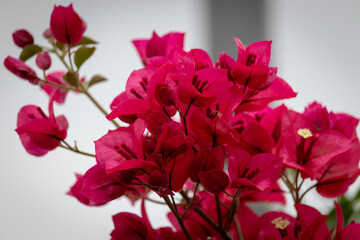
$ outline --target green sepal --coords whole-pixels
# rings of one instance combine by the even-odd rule
[[[41,50],[43,49],[39,46],[34,44],[30,44],[25,47],[24,48],[20,54],[19,59],[25,62],[27,60],[39,52],[43,51]]]

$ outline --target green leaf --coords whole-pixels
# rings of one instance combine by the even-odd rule
[[[27,60],[39,52],[43,51],[41,50],[43,49],[39,46],[32,44],[31,45],[27,45],[22,51],[20,54],[19,59],[25,62]]]
[[[88,88],[89,87],[96,84],[107,80],[106,78],[100,75],[94,75],[90,80],[88,84]]]
[[[98,44],[99,43],[90,38],[85,36],[83,36],[82,40],[80,41],[81,42],[75,45],[72,45],[71,48],[82,45]]]
[[[84,62],[94,53],[95,49],[95,47],[91,47],[91,48],[84,46],[82,46],[75,52],[74,59],[75,64],[78,70]]]
[[[65,45],[58,42],[56,42],[56,45],[57,49],[61,50],[59,51],[64,51],[65,49]]]
[[[78,81],[79,77],[77,72],[73,71],[68,71],[64,76],[63,74],[63,79],[69,84],[72,86],[76,86],[78,85]]]

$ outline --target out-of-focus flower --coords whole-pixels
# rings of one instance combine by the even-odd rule
[[[4,61],[4,66],[10,71],[19,77],[28,81],[33,84],[37,84],[38,82],[38,78],[35,71],[27,65],[22,61],[18,59],[8,56]]]
[[[14,43],[18,46],[22,48],[23,48],[28,45],[34,43],[34,40],[32,36],[28,31],[24,29],[20,29],[20,30],[15,31],[12,35]]]
[[[133,40],[133,44],[134,44],[143,62],[145,63],[147,59],[156,56],[163,56],[170,57],[173,52],[176,48],[183,48],[184,33],[180,33],[176,32],[167,34],[161,37],[159,37],[154,31],[151,39],[141,39]]]
[[[53,36],[57,41],[63,44],[73,44],[71,45],[77,44],[81,41],[84,32],[86,28],[86,25],[79,16],[74,10],[71,3],[68,7],[60,6],[55,6],[51,15],[50,25],[50,29]]]

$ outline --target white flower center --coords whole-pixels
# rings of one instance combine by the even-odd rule
[[[298,130],[297,133],[299,135],[305,139],[313,136],[312,132],[308,129],[306,128],[302,128]]]
[[[275,227],[275,228],[280,229],[285,229],[290,223],[290,221],[286,219],[282,219],[282,217],[278,217],[278,218],[273,219],[271,223],[276,226]]]

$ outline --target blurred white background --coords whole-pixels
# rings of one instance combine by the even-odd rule
[[[125,81],[132,70],[142,66],[130,39],[150,37],[153,30],[161,34],[171,31],[186,31],[185,49],[202,48],[207,51],[212,51],[214,43],[211,38],[222,28],[240,28],[228,38],[233,36],[243,39],[263,40],[256,37],[261,36],[268,40],[273,40],[272,57],[271,65],[279,67],[278,75],[288,81],[299,94],[297,98],[286,102],[290,106],[300,111],[309,103],[316,99],[327,106],[329,110],[348,112],[360,118],[359,96],[360,84],[359,74],[360,36],[360,1],[314,1],[308,0],[299,2],[282,0],[272,1],[259,1],[261,9],[251,8],[252,20],[240,22],[221,23],[222,16],[211,10],[215,3],[211,1],[114,1],[73,1],[74,8],[87,23],[86,35],[92,37],[100,42],[93,57],[82,66],[82,73],[89,77],[99,72],[110,80],[90,90],[106,109],[114,97],[124,89]],[[15,131],[17,113],[23,105],[36,104],[47,110],[47,96],[38,89],[8,72],[1,64],[0,95],[1,122],[0,127],[0,150],[2,154],[0,173],[0,239],[12,240],[19,239],[95,239],[107,239],[113,228],[111,216],[121,211],[128,211],[139,213],[139,206],[132,207],[127,200],[115,201],[103,207],[97,208],[87,207],[65,194],[75,180],[74,172],[83,173],[96,162],[92,159],[60,149],[50,152],[44,157],[38,158],[28,155],[23,148]],[[48,27],[51,12],[54,4],[68,5],[70,1],[21,0],[1,1],[0,20],[1,39],[0,58],[2,62],[9,55],[17,57],[20,52],[19,48],[12,43],[11,33],[17,29],[26,28],[33,34],[36,43],[45,44],[42,35],[44,29]],[[76,139],[80,148],[94,153],[93,142],[106,133],[112,126],[104,117],[84,96],[69,94],[65,106],[55,106],[55,114],[66,114],[70,124],[67,141],[71,143]],[[149,205],[148,212],[154,227],[166,224],[165,212]],[[226,1],[235,4],[230,13],[224,10],[221,14],[241,14],[252,1]],[[245,26],[250,30],[252,25],[261,28],[262,34],[253,37],[241,36],[247,33]],[[222,49],[233,49],[232,55],[236,56],[236,47],[232,40]],[[53,62],[52,70],[62,70],[61,65],[57,62]],[[28,61],[35,69],[34,58]],[[216,18],[218,22],[215,28],[212,19]],[[217,8],[230,9],[217,4]]]

